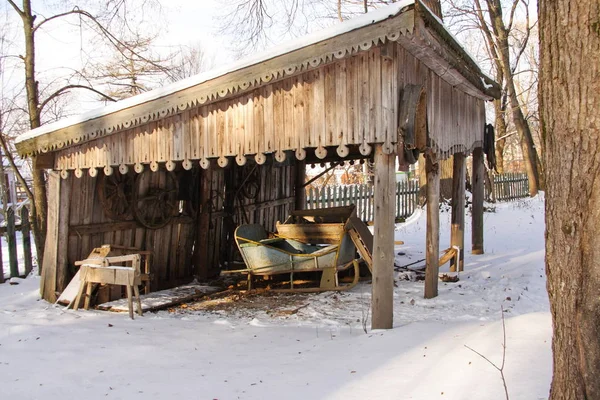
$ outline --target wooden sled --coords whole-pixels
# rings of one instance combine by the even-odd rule
[[[248,275],[248,290],[252,289],[252,280],[254,276],[265,276],[283,274],[290,274],[290,289],[274,290],[278,292],[319,292],[332,290],[336,291],[347,290],[353,287],[358,283],[359,275],[359,260],[355,259],[356,249],[348,234],[343,234],[338,243],[327,246],[310,245],[296,240],[279,237],[271,238],[262,226],[258,224],[240,225],[235,232],[235,240],[247,268],[239,270],[223,271],[225,273],[243,273]],[[313,272],[322,272],[319,288],[294,288],[294,274],[300,272]],[[347,285],[339,285],[338,278],[338,272],[354,266],[354,281]]]
[[[372,273],[372,260],[373,236],[366,224],[356,216],[356,209],[354,205],[346,206],[304,210],[295,210],[291,212],[289,217],[282,223],[277,222],[277,236],[300,241],[304,243],[317,243],[338,244],[344,235],[349,235],[360,255]]]

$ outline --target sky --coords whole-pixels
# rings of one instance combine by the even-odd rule
[[[221,31],[226,22],[223,17],[231,10],[231,0],[172,0],[160,1],[161,10],[145,7],[130,13],[133,19],[144,19],[152,31],[158,33],[156,41],[158,51],[167,54],[182,46],[201,47],[205,53],[207,61],[206,69],[218,68],[233,61],[240,56],[235,50],[239,43],[238,39]],[[90,59],[102,61],[110,55],[98,47],[91,45],[85,29],[81,29],[78,18],[60,18],[49,23],[38,31],[36,41],[37,63],[36,68],[41,89],[64,76],[68,76],[78,70]],[[23,47],[20,20],[7,2],[0,2],[0,34],[4,31],[7,37],[4,45],[0,40],[0,56],[9,48],[8,54],[15,56],[23,54]],[[331,15],[331,10],[311,9],[304,13],[309,16],[301,21],[302,28],[298,27],[291,33],[283,31],[280,24],[270,31],[274,40],[266,45],[276,45],[295,35],[301,35],[338,22],[335,18],[321,18],[313,16]],[[95,94],[75,90],[65,102],[68,114],[84,112],[104,105]],[[23,72],[21,68],[6,69],[0,80],[0,96],[12,91],[23,89]],[[66,10],[65,0],[32,0],[34,11],[41,16],[47,17]],[[479,58],[482,47],[478,40],[459,35],[463,42],[467,39],[467,47]],[[87,4],[98,4],[96,0],[69,0],[71,4],[80,4],[83,10]],[[280,8],[273,12],[273,20],[277,23],[285,18],[284,11]],[[20,65],[20,60],[14,56],[4,59],[5,66]],[[144,0],[128,0],[133,2]]]
[[[158,51],[166,54],[181,46],[200,46],[214,64],[231,62],[236,56],[230,49],[229,39],[219,33],[219,17],[224,9],[221,0],[173,0],[168,2],[162,2],[162,10],[146,10],[134,13],[139,17],[143,16],[155,25],[158,35],[156,42]],[[79,25],[77,18],[61,18],[48,23],[36,33],[36,69],[41,87],[84,66],[89,58],[100,60],[108,55],[89,44],[89,37]],[[4,59],[5,67],[18,65],[20,61],[15,57],[24,54],[20,20],[7,2],[0,4],[0,25],[6,33],[6,40],[3,53],[11,55]],[[1,83],[4,93],[23,86],[22,69],[13,70],[5,68]],[[56,1],[45,1],[33,0],[32,6],[36,14],[47,17],[68,9]],[[95,108],[102,104],[97,101],[95,95],[80,94],[76,95],[78,111]]]
[[[221,31],[226,22],[223,17],[232,9],[231,0],[171,0],[160,2],[160,9],[145,7],[130,13],[132,20],[144,20],[148,27],[148,32],[157,32],[156,49],[163,54],[168,54],[181,47],[202,47],[207,61],[206,69],[218,68],[241,57],[235,46],[239,44],[238,39]],[[85,28],[81,28],[79,19],[74,17],[56,19],[43,26],[36,35],[36,71],[42,93],[45,86],[84,67],[90,60],[101,61],[110,56],[98,46],[90,44],[90,37]],[[1,90],[5,93],[23,89],[23,72],[20,66],[21,61],[16,57],[24,53],[21,21],[8,2],[1,2],[0,7],[0,33],[5,32],[6,40],[0,51],[0,55],[8,53],[10,57],[4,59],[5,66],[4,73],[0,78]],[[70,9],[69,4],[79,4],[81,9],[93,9],[98,0],[32,0],[32,7],[39,20]],[[103,105],[95,94],[78,91],[71,93],[67,106],[69,113],[77,113],[89,110]],[[275,45],[293,36],[330,25],[336,21],[332,19],[307,18],[301,22],[307,26],[292,33],[273,33],[275,40],[265,46]],[[275,25],[283,19],[282,9],[271,10]],[[315,13],[327,13],[322,10],[310,10]],[[6,68],[19,65],[19,68]],[[76,107],[68,107],[74,103]]]

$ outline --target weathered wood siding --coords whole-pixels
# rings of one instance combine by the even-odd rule
[[[295,163],[279,164],[269,157],[263,165],[248,165],[243,167],[234,165],[226,169],[216,168],[210,170],[215,189],[220,186],[220,192],[214,192],[211,201],[213,205],[210,220],[208,243],[204,244],[208,255],[207,259],[209,264],[213,269],[233,261],[242,261],[237,255],[237,249],[233,237],[235,228],[242,224],[262,224],[268,231],[275,232],[276,221],[283,221],[293,209],[295,200],[294,193],[296,169]],[[244,193],[242,184],[249,173],[255,173],[259,176],[257,193],[255,198],[249,198]]]
[[[410,84],[419,84],[426,88],[427,102],[427,114],[430,145],[440,159],[446,159],[456,152],[471,152],[474,148],[483,146],[483,131],[485,123],[485,101],[468,94],[454,87],[403,48],[401,44],[397,44],[397,53],[399,58],[398,67],[398,80],[401,87]]]
[[[428,100],[428,119],[432,145],[441,159],[459,150],[469,151],[480,144],[484,120],[483,101],[454,88],[396,43],[370,50],[288,79],[264,86],[241,96],[216,103],[187,110],[180,114],[76,146],[59,151],[55,159],[55,169],[62,171],[72,170],[80,177],[87,168],[91,175],[108,165],[106,174],[119,167],[123,171],[134,166],[139,171],[145,163],[155,171],[162,162],[170,171],[180,161],[186,169],[199,160],[203,167],[208,167],[210,159],[217,159],[221,167],[227,166],[233,156],[239,165],[244,165],[247,155],[254,155],[259,164],[264,162],[267,154],[275,154],[277,161],[285,160],[285,151],[294,151],[297,159],[304,159],[307,148],[315,149],[316,155],[322,158],[326,156],[326,147],[334,147],[342,158],[348,154],[348,145],[358,145],[362,154],[370,154],[373,143],[384,143],[385,152],[393,152],[397,137],[398,94],[405,84],[422,84],[426,88]]]
[[[80,178],[68,177],[68,183],[71,187],[68,246],[67,257],[69,265],[73,266],[75,261],[85,259],[93,248],[106,244],[124,246],[153,251],[152,264],[152,273],[154,277],[151,283],[151,290],[157,290],[173,286],[190,280],[192,275],[191,266],[191,258],[195,226],[192,219],[176,218],[173,223],[156,230],[148,229],[136,223],[133,217],[120,221],[115,221],[106,216],[101,204],[97,188],[98,180],[103,177],[100,173],[97,178],[85,175]],[[150,175],[149,184],[157,184],[160,179],[164,179],[165,169]]]
[[[236,224],[251,223],[258,223],[262,225],[269,231],[274,232],[277,221],[284,221],[294,206],[295,168],[295,164],[281,165],[271,162],[267,162],[264,166],[258,166],[260,177],[260,183],[258,195],[255,200],[247,198],[242,195],[238,195],[235,204],[235,220]],[[234,182],[242,182],[247,171],[239,167],[233,168],[233,176]]]
[[[70,188],[71,198],[62,200],[69,205],[69,224],[66,255],[68,265],[73,266],[75,262],[86,258],[93,248],[106,244],[130,247],[153,251],[151,270],[152,276],[151,291],[158,290],[189,282],[195,274],[192,263],[193,248],[197,246],[202,253],[200,262],[209,268],[208,275],[219,270],[221,266],[236,259],[233,232],[238,225],[245,223],[260,223],[273,232],[277,221],[283,221],[294,207],[295,163],[277,163],[271,157],[262,165],[255,165],[259,178],[256,198],[247,198],[240,189],[247,174],[254,166],[241,167],[234,165],[224,169],[216,167],[203,171],[204,179],[195,178],[208,185],[207,192],[211,194],[194,217],[183,215],[177,217],[168,225],[159,229],[148,229],[136,222],[133,216],[118,221],[110,219],[104,212],[98,190],[98,181],[103,178],[102,172],[96,177],[84,175],[80,178],[70,176],[62,183]],[[169,172],[162,168],[157,172],[151,172],[143,185],[156,186]],[[101,293],[100,301],[106,301],[110,298],[120,297],[120,293]],[[198,236],[196,229],[205,230],[207,234]],[[182,210],[188,206],[182,203]],[[135,177],[140,175],[131,172]]]

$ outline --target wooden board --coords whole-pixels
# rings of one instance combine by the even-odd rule
[[[277,231],[280,236],[306,243],[319,244],[339,244],[343,235],[345,234],[344,224],[277,224]]]
[[[78,271],[61,294],[57,300],[57,303],[68,306],[75,300],[81,282],[80,275],[79,271]],[[111,249],[104,246],[99,248],[95,248],[89,255],[87,258],[88,259],[102,258],[108,256]]]
[[[222,289],[218,287],[203,285],[192,284],[169,289],[163,290],[140,296],[143,311],[154,311],[162,309],[186,302],[207,295],[221,291]],[[128,307],[127,298],[117,300],[99,305],[97,308],[104,311],[123,312],[128,312]]]
[[[359,218],[354,216],[349,218],[346,227],[351,238],[361,256],[366,263],[370,271],[372,272],[373,264],[372,251],[373,253],[373,235],[365,223]]]
[[[426,271],[424,297],[427,299],[437,297],[438,293],[439,253],[439,193],[440,183],[439,164],[434,162],[431,155],[427,153],[426,160],[427,188],[427,219],[426,242]]]
[[[388,155],[384,153],[382,145],[375,145],[375,157],[374,220],[373,250],[372,283],[372,301],[371,305],[372,311],[372,329],[391,329],[393,325],[394,265],[394,224],[395,204],[394,200],[395,192],[395,155]]]

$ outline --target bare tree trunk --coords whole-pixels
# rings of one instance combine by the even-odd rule
[[[495,144],[496,165],[496,169],[500,174],[504,173],[504,150],[506,142],[505,138],[507,131],[506,127],[505,112],[502,105],[502,99],[497,99],[492,103],[494,103],[495,115],[495,134],[496,138],[502,138],[497,140]]]
[[[24,60],[25,70],[25,81],[30,128],[34,129],[41,126],[40,105],[38,86],[35,74],[35,32],[33,26],[35,18],[32,13],[30,0],[23,0],[23,10],[17,10],[23,22],[25,45],[26,48]],[[33,156],[33,181],[34,215],[32,221],[35,242],[38,259],[39,272],[41,273],[45,240],[46,236],[47,208],[46,188],[44,170],[38,167],[37,157]]]
[[[600,119],[598,112],[600,97],[600,8],[597,0],[582,0],[575,2],[567,0],[539,0],[541,66],[539,95],[543,136],[546,143],[545,163],[547,172],[546,219],[546,261],[547,283],[554,329],[552,346],[553,350],[554,372],[550,395],[550,400],[600,399],[600,297],[597,292],[600,285],[600,235],[598,225],[600,214]]]
[[[45,171],[38,167],[38,159],[35,155],[33,158],[33,169],[32,173],[33,181],[32,185],[34,201],[32,224],[37,256],[38,270],[38,274],[41,274],[47,230],[47,201],[46,180]]]
[[[527,121],[524,116],[518,100],[514,80],[514,75],[510,63],[510,52],[508,40],[508,32],[503,20],[502,6],[499,0],[487,0],[492,28],[496,37],[501,68],[505,79],[508,96],[511,117],[519,136],[524,160],[528,176],[529,184],[529,191],[531,196],[537,195],[539,184],[538,157],[531,132]]]

